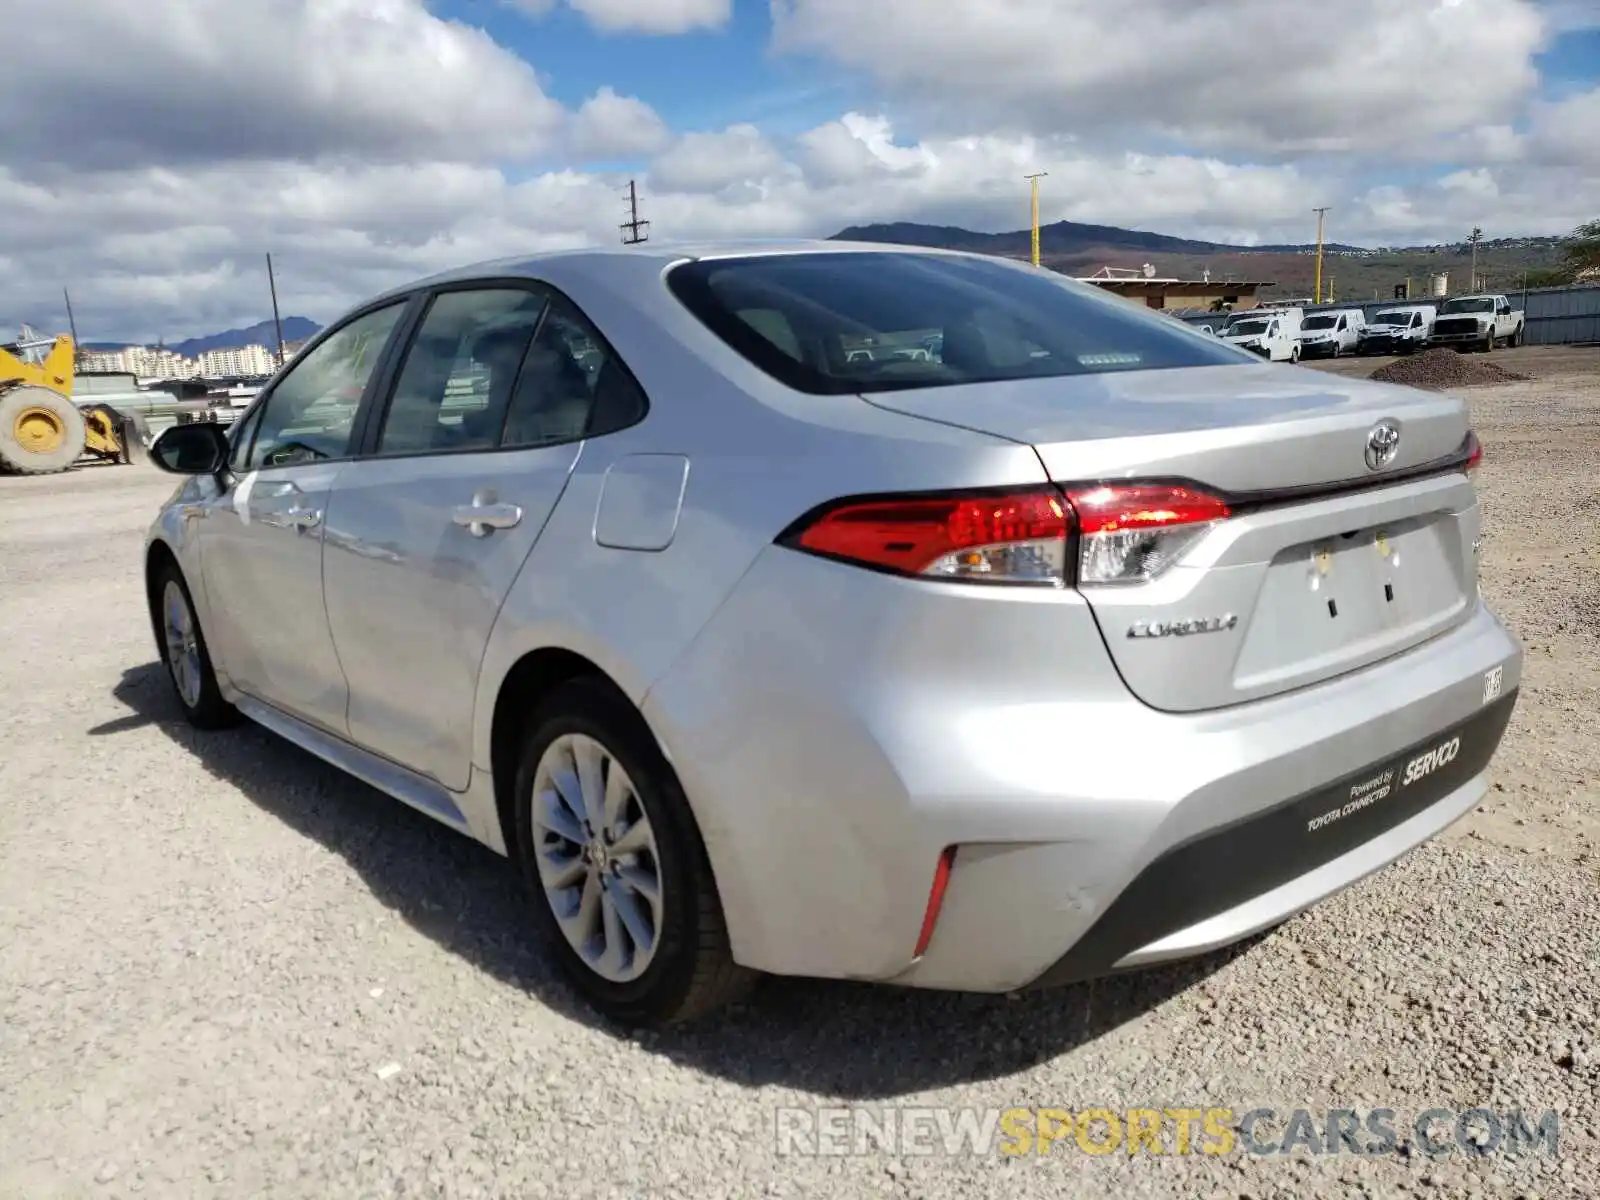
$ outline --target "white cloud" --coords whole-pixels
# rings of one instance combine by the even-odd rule
[[[1544,16],[1530,0],[1341,0],[1337,5],[1285,3],[1199,3],[1183,0],[942,0],[935,15],[923,0],[772,0],[779,49],[819,54],[872,76],[944,126],[1047,133],[1069,128],[1115,141],[1132,128],[1173,137],[1202,148],[1288,153],[1361,152],[1427,148],[1440,136],[1498,119],[1525,100],[1538,82],[1530,58],[1548,36]]]
[[[1535,161],[1600,169],[1600,87],[1565,98],[1556,103],[1537,106],[1527,140],[1528,153]]]
[[[584,103],[573,117],[568,143],[576,155],[591,159],[624,158],[653,154],[671,142],[671,135],[665,124],[650,106],[634,97],[620,95],[607,85]]]
[[[479,29],[435,17],[420,0],[79,0],[63,5],[40,0],[12,0],[6,9],[7,64],[0,77],[0,163],[55,161],[101,166],[355,155],[370,160],[513,161],[549,148],[562,120],[560,107],[543,93],[531,68]]]
[[[177,338],[258,321],[268,312],[263,255],[273,253],[284,311],[326,321],[363,296],[433,270],[501,255],[616,241],[626,175],[579,167],[631,159],[654,239],[830,234],[848,225],[907,220],[993,230],[1024,228],[1028,214],[1026,173],[1043,168],[1042,215],[1248,244],[1309,239],[1313,204],[1335,205],[1338,240],[1379,244],[1460,237],[1476,223],[1495,233],[1564,233],[1593,215],[1600,184],[1600,90],[1548,103],[1526,102],[1541,20],[1579,19],[1519,0],[1399,0],[1347,0],[1332,12],[1342,28],[1382,28],[1383,36],[1329,37],[1326,25],[1282,16],[1289,3],[1219,5],[1143,0],[947,0],[935,21],[909,1],[777,0],[782,45],[822,51],[879,75],[896,101],[779,140],[752,123],[675,134],[646,103],[606,86],[570,112],[544,94],[533,68],[474,27],[441,19],[417,0],[78,0],[64,8],[13,0],[9,65],[0,82],[0,163],[0,326],[61,324],[60,287],[69,286],[86,340]],[[656,33],[726,21],[727,0],[567,0],[598,27]],[[1375,187],[1368,165],[1378,151],[1426,153],[1442,174],[1432,181]],[[1336,160],[1285,152],[1349,144],[1361,152]]]
[[[689,133],[657,159],[650,170],[655,182],[668,191],[696,194],[713,194],[736,186],[755,187],[783,169],[784,163],[778,151],[753,125],[741,124],[716,133]]]
[[[567,6],[583,15],[597,31],[608,34],[627,33],[662,35],[677,35],[704,28],[719,29],[731,18],[732,0],[566,0]],[[533,16],[544,16],[555,7],[556,0],[507,0],[510,6]]]

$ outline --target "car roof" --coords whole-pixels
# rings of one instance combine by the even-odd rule
[[[362,307],[423,288],[490,278],[542,277],[555,268],[563,277],[585,276],[597,279],[637,278],[639,272],[658,273],[674,263],[722,258],[770,256],[816,253],[893,253],[955,257],[978,257],[967,252],[903,244],[839,241],[827,239],[724,239],[718,240],[651,243],[641,246],[583,247],[509,256],[467,264],[401,284],[369,298]]]

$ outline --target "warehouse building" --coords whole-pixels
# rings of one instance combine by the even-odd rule
[[[1103,267],[1092,276],[1078,277],[1080,281],[1101,287],[1131,301],[1156,309],[1240,310],[1257,307],[1259,290],[1273,285],[1265,281],[1213,280],[1207,270],[1200,279],[1184,279],[1156,276],[1154,268],[1148,264],[1141,269]]]

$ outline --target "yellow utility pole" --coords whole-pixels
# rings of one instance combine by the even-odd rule
[[[1039,207],[1039,187],[1038,180],[1049,173],[1042,171],[1025,176],[1031,183],[1031,256],[1032,266],[1040,267],[1040,230]]]
[[[1314,302],[1320,304],[1322,300],[1322,285],[1324,226],[1324,217],[1329,207],[1313,208],[1318,217],[1314,296]]]

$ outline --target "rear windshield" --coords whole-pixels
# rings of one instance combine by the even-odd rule
[[[799,390],[820,394],[882,391],[954,384],[1255,362],[1251,356],[1126,301],[1044,270],[1001,262],[908,252],[824,252],[691,262],[672,269],[667,284],[681,302],[728,345],[766,373]]]

